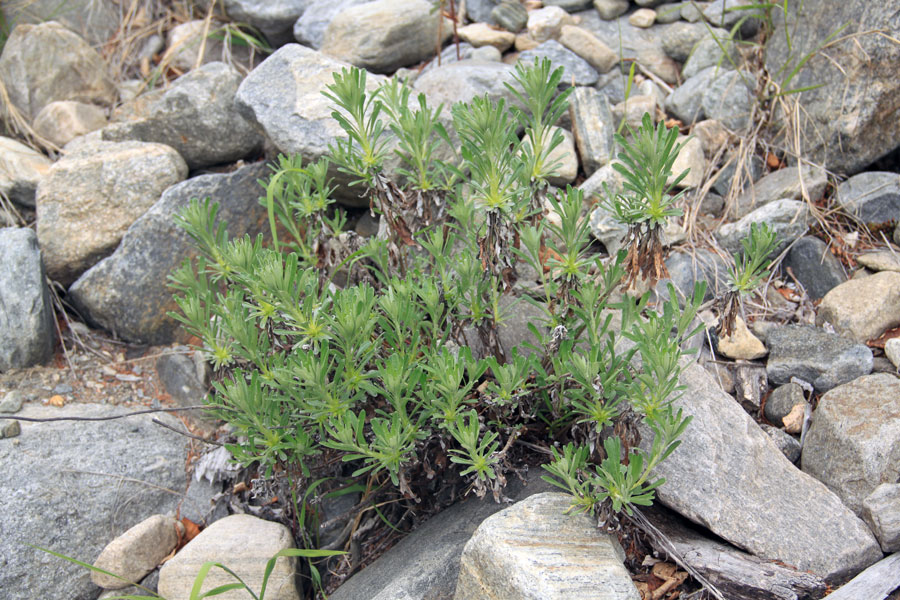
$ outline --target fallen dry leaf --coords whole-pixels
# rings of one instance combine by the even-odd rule
[[[49,404],[55,407],[63,407],[65,404],[65,400],[63,396],[59,395],[54,395],[49,398]]]

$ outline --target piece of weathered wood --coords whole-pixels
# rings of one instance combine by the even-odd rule
[[[894,590],[900,588],[900,551],[890,555],[866,569],[828,596],[828,600],[884,600]]]

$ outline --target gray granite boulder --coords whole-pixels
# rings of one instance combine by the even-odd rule
[[[881,558],[881,552],[874,537],[862,521],[847,508],[836,495],[817,480],[796,469],[773,442],[731,396],[722,391],[715,379],[701,365],[689,364],[681,376],[681,383],[688,388],[675,405],[693,418],[679,446],[671,456],[657,467],[656,474],[667,481],[657,491],[661,502],[735,545],[761,558],[777,560],[814,573],[830,582],[845,580]],[[645,429],[641,445],[649,444],[653,435]]]
[[[354,6],[368,3],[374,0],[313,0],[293,26],[293,36],[298,42],[317,50],[321,48],[327,28],[336,15],[345,9]]]
[[[572,504],[571,495],[555,492],[534,495],[487,518],[476,530],[463,550],[454,600],[481,600],[485,598],[535,600],[551,598],[621,600],[639,600],[640,596],[623,563],[624,553],[615,537],[600,532],[591,516],[575,513],[565,514]]]
[[[165,144],[176,149],[191,169],[222,163],[228,163],[258,152],[262,145],[263,139],[251,123],[234,108],[234,98],[242,79],[235,67],[219,62],[211,62],[189,72],[176,80],[170,89],[148,107],[146,115],[137,119],[111,125],[103,130],[103,139],[111,141],[135,140]]]
[[[29,228],[0,228],[0,329],[0,373],[15,368],[22,368],[45,362],[52,356],[54,340],[54,317],[36,234]]]
[[[36,188],[41,179],[48,171],[52,163],[47,157],[16,140],[5,137],[0,137],[0,192],[8,199],[24,207],[34,208]]]
[[[870,276],[847,281],[830,290],[822,300],[816,318],[816,323],[821,326],[827,323],[839,334],[863,343],[880,336],[883,332],[900,324],[900,273],[891,271],[883,271]]]
[[[0,78],[5,86],[11,103],[29,120],[37,116],[41,109],[51,102],[59,100],[73,100],[110,106],[115,99],[116,89],[107,72],[107,67],[101,56],[80,37],[58,23],[51,21],[37,25],[20,25],[13,30],[6,41],[0,59]]]
[[[494,103],[502,99],[508,104],[514,102],[514,96],[504,84],[514,82],[513,76],[514,70],[512,66],[499,62],[485,62],[470,60],[455,61],[455,51],[450,47],[453,60],[425,70],[416,80],[413,86],[416,92],[426,93],[431,107],[443,103],[447,112],[454,102],[471,102],[474,98],[487,95]]]
[[[880,484],[897,482],[900,477],[900,378],[883,372],[864,376],[833,389],[821,397],[813,416],[803,449],[802,462],[803,471],[817,478],[839,495],[846,505],[858,514],[862,514],[863,502]]]
[[[49,277],[68,286],[82,273],[114,250],[130,225],[156,202],[167,188],[183,180],[188,174],[187,165],[173,148],[162,144],[139,142],[111,142],[95,141],[78,146],[54,164],[40,183],[37,193],[37,231]]]
[[[433,55],[436,46],[452,35],[452,24],[446,24],[440,29],[441,13],[432,10],[432,3],[425,0],[377,0],[369,3],[347,7],[337,14],[331,21],[326,30],[321,49],[325,53],[356,66],[376,72],[391,72],[400,67],[412,65]],[[438,39],[439,30],[443,32],[443,39]]]
[[[796,377],[811,384],[820,392],[825,392],[839,385],[846,383],[871,372],[873,361],[872,351],[864,345],[815,327],[804,325],[788,325],[774,328],[766,333],[766,342],[770,352],[766,367],[769,379],[773,384],[780,385],[790,383],[792,377]]]
[[[39,545],[91,564],[110,540],[154,514],[174,514],[182,499],[181,495],[187,485],[185,466],[187,455],[184,438],[152,422],[153,414],[102,422],[70,421],[43,423],[22,423],[21,434],[13,440],[0,440],[0,478],[8,486],[0,501],[0,586],[7,600],[29,600],[33,598],[66,598],[72,600],[94,600],[101,591],[92,583],[89,570],[29,547],[25,544]],[[72,404],[61,408],[27,405],[18,416],[38,418],[59,417],[99,417],[119,415],[131,411],[120,407],[86,404]],[[179,420],[168,415],[154,416],[173,427],[180,427]]]
[[[257,204],[262,191],[257,181],[271,173],[264,163],[255,163],[228,174],[201,175],[169,188],[155,204],[128,229],[116,251],[83,274],[70,288],[69,295],[78,310],[92,323],[116,334],[127,341],[159,344],[168,343],[183,335],[177,323],[165,314],[177,309],[167,284],[167,275],[184,260],[198,255],[186,232],[176,225],[173,216],[195,198],[210,198],[219,204],[218,218],[227,223],[231,236],[241,236],[246,233],[252,237],[269,231],[266,210]]]
[[[882,483],[874,491],[866,497],[863,503],[863,518],[878,538],[884,553],[900,551],[900,483]]]
[[[837,189],[836,196],[839,205],[850,214],[867,224],[881,225],[886,222],[900,219],[900,174],[888,172],[865,172],[854,176],[840,184]]]
[[[566,87],[574,85],[579,86],[590,86],[596,83],[598,79],[598,72],[585,60],[555,40],[548,40],[533,49],[522,52],[519,57],[519,62],[531,67],[535,60],[550,59],[554,68],[563,67],[564,71],[560,82],[561,86]]]
[[[734,223],[729,223],[720,227],[716,233],[717,238],[722,247],[732,254],[742,251],[741,240],[749,236],[752,224],[767,223],[776,233],[776,247],[773,251],[773,255],[777,255],[790,243],[807,231],[812,219],[807,204],[801,201],[785,199],[781,199],[765,205],[753,211]]]
[[[900,78],[896,77],[896,66],[900,58],[900,46],[896,42],[900,27],[895,4],[862,0],[836,2],[817,0],[800,3],[789,3],[787,14],[778,9],[772,13],[776,28],[766,44],[765,62],[769,73],[789,73],[812,53],[787,86],[793,89],[818,86],[801,94],[800,145],[810,160],[838,173],[854,174],[897,147],[900,136],[900,119],[896,119],[896,108],[900,99]],[[839,31],[840,42],[831,43],[825,52],[817,51],[827,38]],[[785,28],[790,31],[789,39],[785,34]]]
[[[272,46],[280,46],[292,39],[293,26],[314,0],[224,0],[224,8],[226,13],[232,20],[245,23],[255,27],[261,31]]]
[[[818,238],[810,236],[806,236],[799,239],[790,249],[781,264],[782,271],[787,273],[789,269],[791,274],[803,287],[811,300],[821,300],[830,290],[846,281],[847,277],[840,262],[829,250],[826,244]]]

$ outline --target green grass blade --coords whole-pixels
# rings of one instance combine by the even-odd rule
[[[93,571],[106,575],[127,583],[147,592],[152,594],[151,598],[156,598],[162,600],[166,600],[148,588],[127,579],[121,576],[65,555],[39,546],[28,544],[30,547],[52,555]]]

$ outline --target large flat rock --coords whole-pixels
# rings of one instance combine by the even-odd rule
[[[680,381],[688,388],[675,405],[693,418],[677,450],[657,468],[658,475],[667,480],[658,490],[658,498],[666,505],[732,543],[761,558],[781,561],[802,571],[808,570],[830,582],[846,580],[880,558],[881,552],[873,535],[861,520],[825,485],[799,470],[787,460],[771,439],[701,365],[691,363],[683,373]],[[641,444],[649,446],[651,435],[648,429]]]

